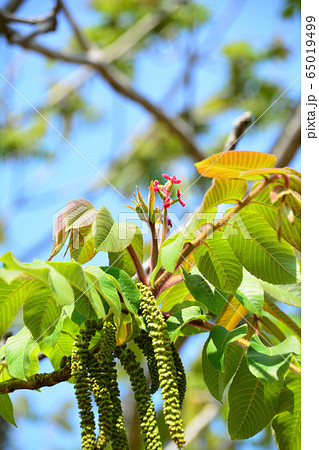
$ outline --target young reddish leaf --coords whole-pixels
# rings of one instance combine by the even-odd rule
[[[58,216],[55,223],[54,228],[54,241],[50,256],[48,260],[49,261],[60,251],[65,243],[68,236],[70,232],[70,230],[66,231],[66,224],[63,212],[61,212]]]
[[[68,202],[63,211],[64,216],[66,225],[66,229],[83,227],[92,224],[92,223],[97,212],[96,208],[86,199],[75,199],[69,202]]]
[[[270,168],[274,167],[277,158],[273,155],[259,152],[241,151],[232,151],[230,152],[224,152],[216,154],[195,164],[195,166],[201,175],[212,178],[242,178],[246,179],[259,180],[263,178],[260,174],[242,177],[242,172],[252,169],[261,169],[265,168],[265,172]]]

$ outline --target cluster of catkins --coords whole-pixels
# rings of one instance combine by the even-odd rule
[[[182,362],[174,345],[170,341],[165,322],[157,306],[156,301],[150,289],[141,283],[137,283],[140,293],[140,308],[144,318],[147,330],[140,333],[134,340],[145,356],[147,361],[151,382],[150,388],[144,373],[132,350],[123,345],[116,347],[116,328],[110,320],[88,321],[75,340],[71,360],[71,373],[74,378],[75,391],[81,418],[82,438],[82,449],[89,450],[95,450],[104,449],[108,442],[114,450],[124,450],[129,448],[128,441],[125,429],[117,379],[115,358],[118,358],[129,377],[135,399],[142,437],[146,450],[154,450],[163,448],[158,427],[154,406],[151,395],[161,387],[164,402],[163,407],[165,421],[169,429],[171,438],[178,448],[182,448],[185,442],[183,426],[181,416],[181,408],[186,389],[186,378]],[[98,408],[99,433],[96,438],[94,415],[92,409],[92,393]],[[91,341],[96,332],[102,333],[97,352]]]

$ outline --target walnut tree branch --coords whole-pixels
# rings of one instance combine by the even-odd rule
[[[234,124],[233,122],[233,127],[226,141],[224,149],[227,151],[230,151],[235,149],[236,145],[246,129],[250,124],[252,120],[252,116],[250,112],[246,110],[242,115],[235,119]]]
[[[22,389],[36,390],[45,387],[52,386],[61,382],[66,381],[71,377],[71,373],[70,364],[67,364],[66,366],[50,373],[42,373],[36,374],[24,380],[13,378],[10,379],[1,383],[0,384],[0,394],[6,394]]]
[[[104,63],[100,55],[99,51],[93,49],[86,52],[78,53],[71,53],[53,49],[38,43],[29,38],[25,39],[20,33],[13,29],[2,23],[0,32],[5,35],[9,43],[19,45],[24,48],[31,50],[55,60],[68,62],[75,64],[86,65],[94,69],[112,86],[115,91],[136,103],[153,115],[155,119],[165,124],[172,133],[179,137],[185,148],[195,161],[201,160],[204,156],[195,143],[192,128],[184,121],[179,117],[174,118],[170,117],[159,107],[154,104],[130,85],[124,75],[114,67]]]
[[[301,104],[299,104],[295,110],[292,116],[286,124],[280,136],[275,143],[270,152],[277,157],[276,167],[283,167],[287,166],[292,159],[301,144]]]

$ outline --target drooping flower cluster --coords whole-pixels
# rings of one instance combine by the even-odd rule
[[[147,325],[148,333],[152,340],[154,354],[157,364],[160,385],[162,393],[164,418],[169,429],[171,438],[179,449],[183,448],[185,443],[184,432],[181,414],[181,408],[186,386],[186,382],[181,366],[182,364],[180,359],[178,360],[172,347],[165,320],[159,310],[154,296],[149,288],[138,281],[137,286],[140,292],[140,305],[146,325]],[[176,368],[175,361],[178,363]]]

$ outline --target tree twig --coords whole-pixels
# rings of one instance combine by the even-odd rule
[[[252,116],[250,111],[246,111],[234,121],[232,130],[231,131],[226,141],[225,145],[224,150],[229,151],[234,150],[240,138],[252,120]]]
[[[132,244],[130,244],[127,248],[127,250],[131,258],[135,268],[139,281],[146,285],[148,284],[148,279],[143,267],[143,266]]]
[[[80,45],[82,49],[87,51],[91,48],[90,47],[86,39],[78,26],[76,22],[73,18],[68,9],[65,5],[63,1],[60,0],[60,2],[61,8],[69,22]]]
[[[0,394],[7,394],[15,391],[23,389],[36,390],[45,387],[52,386],[61,382],[66,381],[71,377],[71,371],[70,366],[68,363],[66,366],[50,373],[42,373],[36,374],[24,380],[13,378],[10,379],[1,383],[0,384]]]
[[[301,104],[299,104],[295,110],[292,116],[287,123],[284,128],[280,136],[275,143],[270,152],[277,157],[276,167],[283,167],[287,166],[292,159],[301,144]]]
[[[112,86],[115,91],[143,107],[146,110],[153,115],[155,119],[165,124],[171,132],[178,136],[193,159],[197,161],[203,159],[203,155],[195,143],[192,129],[186,122],[177,117],[173,118],[168,116],[162,109],[154,104],[132,87],[128,82],[125,76],[118,70],[104,63],[98,50],[91,50],[85,53],[76,54],[53,49],[38,43],[31,39],[30,36],[24,37],[18,32],[9,27],[5,24],[3,24],[0,31],[5,35],[8,41],[13,44],[17,44],[26,49],[32,50],[43,55],[56,60],[82,65],[86,65],[93,68]]]

